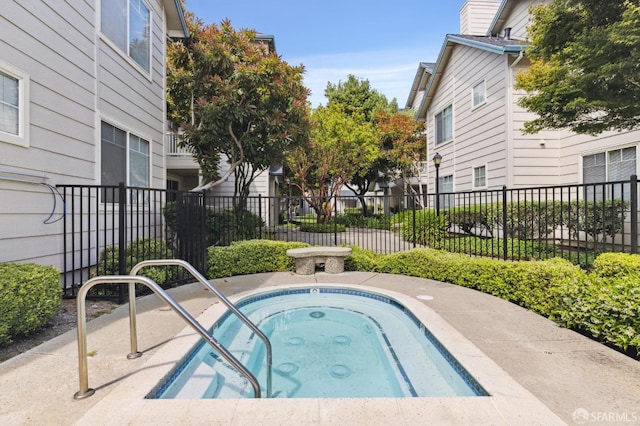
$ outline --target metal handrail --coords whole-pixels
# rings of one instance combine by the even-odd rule
[[[77,329],[79,372],[79,391],[74,394],[74,399],[84,399],[94,394],[95,390],[88,387],[87,347],[86,338],[86,295],[93,286],[100,284],[129,284],[131,290],[136,283],[144,285],[151,289],[162,299],[210,345],[216,350],[250,382],[253,387],[255,398],[260,398],[260,386],[254,375],[249,371],[229,352],[215,339],[201,325],[152,279],[141,276],[128,276],[116,275],[114,276],[102,276],[93,278],[87,281],[80,289],[77,296]]]
[[[266,349],[267,392],[267,398],[271,398],[272,394],[272,346],[267,336],[247,317],[212,284],[191,264],[181,259],[158,259],[141,261],[130,270],[130,275],[135,276],[142,268],[152,266],[181,266],[185,269],[198,281],[217,296],[225,306],[243,322],[264,342]],[[135,289],[132,284],[129,289],[129,296],[131,339],[131,353],[127,356],[130,358],[135,358],[141,355],[137,350],[135,300]]]

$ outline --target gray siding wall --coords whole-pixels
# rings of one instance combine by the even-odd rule
[[[152,2],[152,40],[151,71],[150,75],[143,70],[123,52],[112,44],[106,37],[98,33],[97,69],[99,118],[150,141],[151,145],[151,186],[155,188],[165,187],[164,156],[164,144],[165,106],[164,98],[165,88],[165,45],[163,12],[157,2]]]
[[[100,180],[100,120],[105,119],[152,141],[152,187],[163,187],[165,183],[163,141],[164,117],[164,69],[165,33],[164,12],[158,0],[151,0],[153,32],[152,72],[150,77],[140,73],[127,58],[106,44],[96,27],[99,22],[99,3],[92,0],[59,0],[55,2],[40,0],[21,1],[3,0],[0,11],[0,68],[13,67],[28,77],[30,93],[26,103],[29,113],[29,136],[24,147],[8,142],[0,136],[0,261],[34,262],[62,267],[62,222],[44,224],[56,204],[53,221],[62,215],[62,202],[48,187],[36,183],[43,180],[33,176],[47,176],[45,182],[54,186],[58,184],[98,184]]]
[[[43,224],[53,209],[54,196],[46,186],[4,179],[1,176],[26,180],[41,181],[27,175],[36,174],[47,176],[46,182],[52,185],[64,183],[93,183],[95,168],[95,102],[96,91],[94,58],[95,54],[94,1],[57,1],[54,8],[47,1],[19,1],[4,1],[0,10],[0,62],[16,68],[28,75],[30,95],[26,102],[30,113],[28,146],[17,146],[0,140],[0,170],[16,172],[17,174],[0,173],[0,262],[5,261],[33,261],[60,266],[61,238],[61,223]],[[62,211],[59,207],[54,218],[58,218]]]

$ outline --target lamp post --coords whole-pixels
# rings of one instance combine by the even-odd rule
[[[286,219],[287,217],[287,223],[289,223],[292,221],[291,202],[291,182],[289,178],[285,178],[284,181],[287,186],[288,193],[287,198],[287,214]]]
[[[439,193],[439,168],[442,160],[442,156],[438,153],[437,153],[433,156],[432,160],[434,164],[436,173],[435,176],[435,183],[436,199],[435,203],[436,207],[436,215],[440,216],[439,215],[440,206]]]

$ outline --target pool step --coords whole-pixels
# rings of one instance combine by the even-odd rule
[[[208,389],[206,398],[249,398],[253,396],[253,389],[250,383],[243,377],[219,355],[212,350],[203,362],[208,364],[208,368],[213,369],[216,373],[216,379]],[[251,330],[246,327],[242,327],[234,337],[232,343],[226,347],[243,365],[253,372],[255,366],[253,364],[258,361],[257,345],[261,345],[262,343]],[[259,381],[263,389],[265,385],[264,379],[259,377]]]

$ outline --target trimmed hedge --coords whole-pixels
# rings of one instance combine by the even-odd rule
[[[27,334],[45,325],[57,311],[61,303],[62,291],[60,283],[60,272],[56,267],[38,265],[31,263],[24,264],[8,263],[0,263],[0,345],[11,343],[13,337]]]
[[[308,247],[307,243],[264,240],[246,240],[248,241],[235,242],[228,246],[216,246],[208,248],[208,278],[212,279],[237,275],[242,275],[266,272],[287,271],[295,271],[295,260],[286,255],[286,249]]]
[[[556,258],[539,261],[506,261],[474,257],[426,248],[418,248],[408,251],[390,254],[378,254],[352,245],[352,254],[345,259],[345,270],[388,273],[426,278],[476,289],[504,299],[550,318],[562,326],[576,330],[636,357],[640,354],[640,255],[618,254],[602,254],[595,260],[593,272],[588,273],[567,260]],[[209,250],[211,278],[251,273],[293,270],[293,261],[286,256],[286,249],[306,246],[306,244],[256,240],[225,247],[213,248]]]
[[[303,232],[322,233],[345,232],[346,228],[344,224],[338,224],[330,223],[326,224],[320,223],[300,223],[300,231]]]
[[[601,255],[594,261],[592,272],[575,280],[566,280],[562,285],[554,312],[553,319],[562,326],[578,330],[614,347],[621,348],[632,356],[639,357],[640,350],[640,255],[620,253],[606,253]]]

